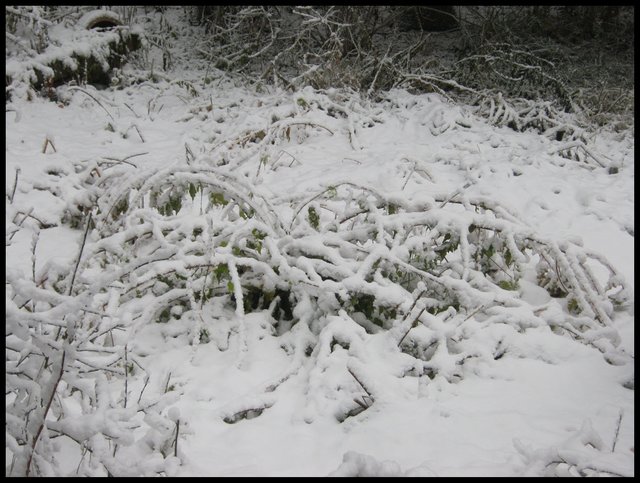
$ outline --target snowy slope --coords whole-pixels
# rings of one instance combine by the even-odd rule
[[[119,89],[59,88],[59,100],[14,100],[6,118],[7,305],[20,306],[18,286],[70,274],[82,253],[77,285],[87,287],[82,304],[104,307],[104,316],[119,321],[118,330],[109,331],[110,345],[126,349],[127,361],[136,361],[127,375],[126,398],[156,409],[130,416],[133,439],[130,452],[122,442],[109,467],[112,472],[177,476],[537,476],[549,471],[634,475],[633,300],[609,314],[612,349],[555,331],[532,313],[561,314],[562,303],[537,285],[532,261],[515,291],[496,291],[495,300],[521,300],[503,322],[499,312],[482,312],[484,300],[472,300],[457,313],[425,314],[406,341],[437,340],[439,349],[422,366],[400,349],[405,325],[381,328],[337,309],[326,317],[308,300],[300,300],[292,313],[299,322],[287,331],[267,309],[250,311],[215,298],[180,318],[182,306],[176,304],[163,323],[151,322],[156,287],[136,297],[124,290],[175,266],[158,261],[149,272],[138,271],[139,281],[107,282],[119,267],[133,266],[123,240],[136,231],[137,217],[153,224],[149,208],[124,208],[123,221],[93,211],[98,224],[81,249],[86,222],[78,206],[112,206],[122,193],[149,193],[165,179],[186,180],[194,185],[210,178],[242,192],[283,234],[269,232],[256,260],[265,254],[270,240],[282,250],[317,250],[320,258],[336,256],[310,228],[309,205],[319,210],[320,231],[331,222],[330,209],[349,211],[349,196],[368,190],[403,208],[403,219],[422,216],[417,207],[431,204],[443,223],[463,226],[478,202],[502,207],[500,223],[552,242],[603,255],[634,294],[634,133],[598,132],[589,145],[618,171],[560,156],[561,143],[539,135],[492,125],[467,106],[453,105],[437,95],[393,90],[376,103],[346,91],[288,91],[244,86],[219,73],[209,73],[215,80],[205,84],[202,72],[176,70],[157,83],[149,80]],[[206,227],[207,210],[215,208],[197,188],[160,227],[190,233],[200,225],[212,238],[217,217]],[[55,460],[62,473],[105,474],[103,466],[91,467],[71,439],[60,437]],[[68,416],[78,415],[76,434],[88,434],[92,421],[79,419],[83,404],[66,389],[63,405]],[[212,259],[229,263],[230,289],[236,301],[243,298],[229,251],[217,250]],[[124,378],[121,372],[106,382],[113,408],[122,403]],[[409,317],[411,296],[390,285],[376,296],[399,301]],[[229,229],[268,230],[256,208],[256,218],[232,220]],[[360,270],[344,247],[337,270]],[[154,231],[152,236],[185,248],[190,241]],[[607,283],[607,268],[589,259],[599,283]],[[299,263],[301,286],[319,269]],[[357,288],[366,286],[365,277],[345,277]],[[367,409],[342,420],[354,403]],[[180,421],[176,459],[174,453],[175,420]],[[376,223],[392,223],[392,209]],[[98,260],[104,250],[113,258],[101,265]],[[191,264],[188,252],[181,251],[179,261]],[[151,256],[141,244],[136,256]],[[8,466],[14,450],[7,446]],[[325,278],[318,287],[333,287]],[[207,244],[195,235],[190,242]]]

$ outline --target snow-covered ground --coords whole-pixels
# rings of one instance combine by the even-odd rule
[[[413,364],[384,331],[366,331],[343,312],[317,321],[301,302],[294,313],[301,321],[282,334],[267,309],[246,313],[232,305],[205,304],[197,323],[186,317],[163,323],[132,323],[112,334],[112,344],[127,344],[128,358],[138,364],[126,383],[130,401],[159,398],[158,413],[180,422],[177,451],[154,457],[155,472],[178,476],[517,476],[581,470],[634,476],[633,299],[623,310],[611,312],[611,327],[619,336],[617,363],[609,363],[601,350],[548,327],[523,322],[520,329],[463,311],[457,326],[447,326],[442,314],[428,317],[420,328],[460,340],[466,354],[483,354],[456,368],[441,359],[440,374],[401,377]],[[412,94],[401,89],[389,92],[377,103],[345,91],[254,89],[214,72],[205,83],[203,72],[177,69],[158,82],[147,81],[120,89],[60,88],[60,100],[14,100],[6,116],[7,276],[11,283],[72,270],[81,247],[86,222],[72,226],[68,219],[69,207],[86,201],[92,189],[86,173],[95,167],[95,181],[120,169],[122,186],[135,177],[150,179],[156,173],[212,167],[250,188],[254,198],[264,199],[286,228],[308,213],[304,203],[323,191],[363,186],[407,206],[422,200],[488,200],[508,210],[508,216],[543,240],[568,241],[604,256],[623,278],[631,295],[634,287],[634,133],[602,130],[590,139],[590,147],[618,171],[559,156],[561,143],[535,133],[494,126],[465,106],[453,105],[436,94]],[[517,293],[530,313],[555,302],[531,274],[523,274]],[[61,437],[56,458],[65,475],[75,474],[82,454]],[[174,218],[188,225],[202,219],[200,194],[186,198]],[[347,405],[359,393],[367,409],[340,422],[335,415]],[[77,283],[91,285],[104,275],[85,259]],[[139,452],[120,447],[114,460],[142,469]],[[99,235],[91,230],[83,253],[95,253]],[[115,406],[122,395],[122,381],[114,379],[110,385]],[[116,303],[104,313],[127,319]],[[10,229],[31,209],[31,215],[13,235]],[[128,302],[132,314],[150,299]],[[194,344],[194,326],[208,333]],[[70,401],[64,401],[69,415],[81,410]],[[146,437],[141,415],[135,437]],[[295,350],[307,340],[311,346],[307,355]],[[594,266],[594,272],[606,282],[606,270]],[[39,232],[35,256],[31,256],[35,231]],[[498,356],[501,342],[508,350]]]

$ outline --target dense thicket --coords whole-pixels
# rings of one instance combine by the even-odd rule
[[[533,6],[529,7],[379,6],[263,6],[218,5],[184,7],[184,13],[200,31],[192,48],[214,68],[242,74],[254,80],[294,88],[310,85],[315,88],[346,87],[370,94],[396,87],[438,92],[450,96],[464,96],[467,101],[479,103],[487,96],[500,92],[505,99],[550,100],[561,110],[582,113],[586,119],[602,124],[616,116],[632,117],[634,93],[634,12],[631,6]],[[49,44],[48,29],[57,24],[73,25],[86,7],[6,7],[6,56],[42,53]],[[148,36],[149,43],[164,48],[162,69],[171,69],[170,37],[182,35],[167,21],[165,36]],[[113,7],[122,9],[124,20],[130,25],[136,22],[135,8]],[[168,7],[145,7],[145,11],[162,11]]]
[[[529,7],[398,7],[384,6],[362,7],[336,6],[328,7],[275,7],[206,6],[193,8],[193,22],[204,27],[202,43],[198,48],[202,55],[221,69],[250,73],[256,77],[286,86],[308,84],[320,88],[345,86],[368,92],[400,86],[410,86],[417,89],[469,94],[489,90],[502,93],[506,97],[521,97],[531,100],[553,100],[563,110],[580,111],[592,117],[609,113],[629,113],[633,103],[633,60],[634,24],[632,7],[541,6]]]

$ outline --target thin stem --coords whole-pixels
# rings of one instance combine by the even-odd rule
[[[92,214],[90,211],[81,247],[78,256],[73,274],[69,288],[69,292],[68,295],[71,295],[72,293],[73,286],[77,272],[81,259],[83,251],[85,246],[88,233],[91,225],[92,218]]]
[[[48,400],[43,414],[42,421],[33,440],[30,450],[26,468],[26,476],[29,477],[31,470],[31,464],[37,443],[42,432],[45,426],[45,421],[60,382],[64,371],[64,365],[66,352],[63,350],[59,373],[51,390],[51,394]]]
[[[405,338],[414,326],[414,325],[422,314],[426,309],[426,307],[423,307],[422,309],[415,318],[413,322],[410,324],[409,328],[402,337],[398,343],[399,348],[401,344]]]
[[[348,371],[354,378],[366,393],[372,402],[374,402],[374,399],[371,394],[350,368],[347,368]],[[365,400],[363,396],[363,398],[363,403]],[[367,405],[368,408],[371,405]]]
[[[619,434],[621,423],[623,416],[623,410],[621,409],[619,413],[615,435],[612,447],[612,452],[615,452],[615,450]]]
[[[111,119],[115,122],[114,118],[108,110],[104,107],[102,103],[95,98],[95,97],[85,90],[79,87],[75,86],[71,86],[67,89],[71,91],[76,90],[82,92],[94,100],[107,114]]]
[[[10,203],[12,204],[14,200],[15,194],[17,188],[19,172],[20,174],[21,170],[18,166],[16,169],[15,167],[15,176],[14,185],[12,191],[12,193],[10,199]]]
[[[124,404],[124,408],[127,408],[128,396],[128,376],[129,370],[127,352],[127,345],[125,345],[125,355],[124,359],[125,363],[125,379]]]
[[[142,396],[146,388],[149,381],[149,377],[148,374],[145,378],[144,386],[143,387],[138,398],[137,403],[138,404],[140,403]]]
[[[176,420],[176,433],[174,445],[174,456],[177,457],[178,455],[178,439],[179,433],[180,419]]]

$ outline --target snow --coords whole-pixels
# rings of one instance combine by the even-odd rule
[[[633,304],[604,314],[612,326],[603,329],[590,317],[593,328],[579,340],[550,326],[574,328],[557,300],[537,284],[531,260],[515,292],[491,287],[469,270],[470,244],[461,242],[463,272],[441,276],[446,290],[459,290],[463,308],[433,315],[421,309],[437,300],[433,294],[410,306],[424,284],[411,292],[381,276],[377,266],[404,267],[409,263],[410,247],[427,245],[427,234],[406,232],[406,244],[387,245],[386,235],[434,221],[433,240],[450,229],[462,232],[476,222],[492,223],[514,239],[520,229],[566,249],[567,264],[592,251],[603,256],[634,293],[634,134],[623,137],[603,130],[592,145],[621,168],[618,175],[558,156],[558,144],[533,132],[518,133],[478,117],[469,107],[452,105],[439,95],[393,90],[378,104],[342,90],[316,91],[309,87],[293,93],[265,86],[261,92],[220,78],[210,85],[185,60],[167,77],[192,83],[198,90],[194,97],[182,82],[161,81],[99,91],[84,87],[103,107],[79,90],[60,89],[64,102],[13,99],[6,130],[6,193],[11,195],[16,169],[20,169],[15,198],[7,203],[7,318],[18,318],[16,292],[38,294],[31,284],[33,233],[38,233],[35,261],[36,282],[68,273],[80,259],[77,284],[89,287],[82,298],[51,302],[59,307],[43,314],[64,318],[63,308],[103,310],[104,318],[89,318],[119,352],[107,356],[78,352],[73,357],[115,369],[92,385],[76,375],[83,394],[93,394],[99,406],[86,410],[70,392],[64,407],[74,417],[48,423],[48,427],[91,442],[92,451],[109,456],[115,452],[93,435],[111,434],[119,451],[104,464],[113,475],[226,476],[535,476],[599,470],[634,476],[634,392],[623,385],[633,380],[634,328]],[[256,213],[246,221],[232,204],[216,208],[202,191],[184,198],[180,210],[164,218],[147,206],[155,188],[169,182],[208,184]],[[251,269],[269,290],[306,290],[292,311],[295,323],[274,320],[272,308],[248,310],[240,278]],[[177,286],[205,261],[213,267],[227,266],[231,303],[191,301],[202,310],[186,310],[183,300],[204,290],[215,274]],[[336,305],[353,293],[373,295],[378,306],[402,310],[404,324],[381,328],[359,312],[348,313]],[[126,208],[127,222],[101,214],[82,248],[85,221],[72,228],[67,220],[93,204],[101,188],[107,190],[100,205],[111,212],[124,194],[146,205]],[[378,214],[371,232],[343,229],[367,203],[375,215],[379,199],[406,209],[397,216]],[[79,447],[65,437],[56,456],[68,476],[81,464]],[[498,205],[493,221],[467,209],[483,202]],[[122,408],[124,371],[128,371],[128,409],[139,403],[148,413]],[[605,285],[609,270],[589,258],[596,278]],[[246,246],[254,229],[266,234],[259,249]],[[139,259],[125,260],[125,241],[138,248]],[[9,241],[11,232],[29,209],[46,227],[28,217]],[[312,205],[319,215],[319,228],[314,230],[307,211]],[[94,48],[78,32],[76,51]],[[7,468],[17,445],[7,439]],[[409,349],[429,355],[428,361],[408,356]],[[48,136],[57,150],[41,151]],[[122,364],[125,344],[131,370]],[[177,458],[173,448],[179,421]],[[159,320],[167,305],[169,321]]]

